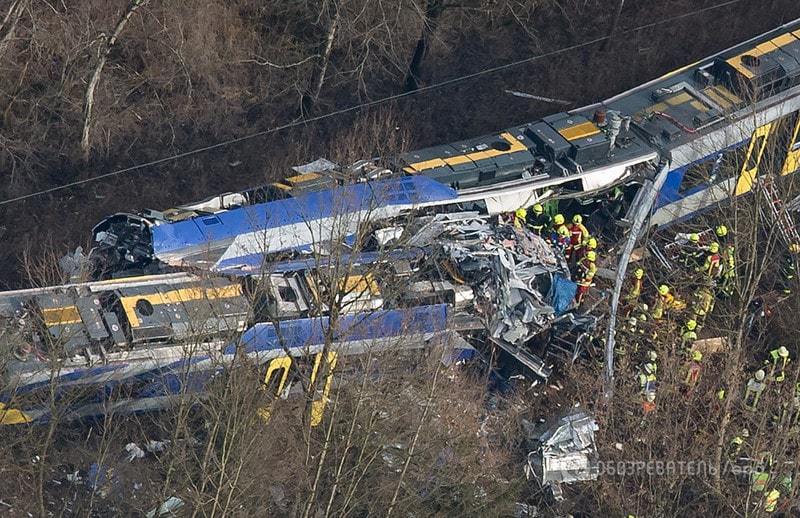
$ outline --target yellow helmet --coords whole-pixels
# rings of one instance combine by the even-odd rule
[[[524,208],[518,208],[515,212],[516,217],[521,219],[525,219],[527,215],[527,210]]]
[[[703,356],[701,352],[698,350],[693,350],[692,353],[692,360],[697,361],[697,362],[702,361]]]
[[[592,251],[588,251],[586,254],[586,258],[590,261],[594,262],[596,259],[596,252]]]
[[[717,226],[715,231],[717,236],[719,237],[723,237],[727,236],[728,232],[728,228],[724,225],[720,225],[718,226]]]
[[[542,205],[538,203],[537,203],[533,205],[533,210],[534,214],[539,215],[541,215],[542,214],[544,210]]]
[[[561,214],[556,214],[553,219],[554,224],[559,225],[560,225],[564,224],[565,220],[564,216]]]
[[[691,233],[689,236],[689,238],[690,242],[695,243],[699,243],[700,238],[698,233]]]
[[[563,225],[558,228],[557,232],[559,236],[563,237],[567,237],[571,236],[569,230]]]
[[[669,286],[661,284],[658,288],[658,290],[659,294],[664,295],[665,295],[669,294],[670,290]]]
[[[637,268],[634,272],[634,277],[638,279],[642,279],[644,275],[644,269],[641,268]]]
[[[697,328],[697,324],[696,320],[692,319],[686,322],[686,327],[689,331],[693,331]]]
[[[590,237],[587,241],[587,248],[592,249],[596,249],[598,245],[596,238],[592,237]]]
[[[709,247],[709,251],[713,253],[715,253],[719,252],[720,247],[718,242],[712,242]]]
[[[581,224],[582,222],[582,216],[579,214],[575,214],[572,219],[572,222],[577,224]]]

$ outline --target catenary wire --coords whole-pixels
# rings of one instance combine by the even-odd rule
[[[396,100],[431,91],[465,81],[550,57],[566,53],[604,41],[618,35],[642,30],[743,2],[745,0],[729,0],[724,2],[678,15],[620,31],[615,34],[603,36],[512,62],[484,69],[476,72],[420,87],[414,90],[400,93],[337,110],[313,117],[292,122],[268,129],[154,160],[119,169],[91,177],[67,183],[0,201],[0,206],[6,205],[66,189],[83,185],[137,170],[151,167],[238,143],[285,130],[383,104]]]

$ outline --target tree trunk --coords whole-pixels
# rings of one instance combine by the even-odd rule
[[[601,51],[605,51],[610,43],[614,35],[617,31],[623,8],[625,0],[619,0],[616,11],[612,20],[612,22],[606,39],[601,43],[600,48]]]
[[[443,0],[427,0],[426,7],[424,15],[422,30],[410,62],[405,80],[405,91],[407,92],[415,90],[419,88],[419,82],[423,61],[429,47],[430,40],[438,24],[438,20],[444,9]]]
[[[84,97],[84,121],[81,140],[81,148],[84,160],[88,161],[91,149],[90,134],[94,104],[95,91],[98,84],[109,54],[134,12],[142,6],[147,4],[150,0],[132,0],[122,17],[118,21],[110,37],[102,36],[100,45],[98,49],[98,55],[96,64],[86,89]]]
[[[6,14],[0,27],[0,57],[4,53],[15,32],[18,22],[27,3],[27,0],[14,0]]]
[[[340,20],[340,12],[339,7],[335,1],[333,4],[333,15],[323,44],[323,48],[320,61],[310,82],[311,86],[311,92],[303,96],[302,103],[303,116],[311,113],[320,96],[326,77],[327,69],[329,65],[333,47]]]

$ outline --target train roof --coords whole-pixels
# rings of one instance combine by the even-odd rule
[[[714,129],[717,125],[731,119],[752,116],[752,101],[773,97],[800,84],[800,19],[785,25],[629,90],[597,104],[578,109],[570,113],[579,116],[591,116],[598,109],[612,110],[631,117],[634,125],[643,137],[662,149],[672,149]]]
[[[309,246],[316,240],[325,241],[323,230],[332,226],[313,223],[340,215],[366,212],[389,208],[402,209],[456,198],[456,194],[452,189],[426,177],[404,177],[365,183],[351,184],[336,188],[304,193],[296,197],[237,208],[173,223],[167,222],[156,225],[152,228],[154,256],[166,262],[184,264],[213,264],[222,261],[221,267],[233,267],[244,263],[245,257],[250,262],[263,259],[264,254]],[[271,229],[283,230],[261,242],[256,237],[244,244],[246,236]],[[365,213],[360,219],[369,217]]]

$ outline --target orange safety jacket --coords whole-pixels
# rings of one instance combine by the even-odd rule
[[[574,247],[579,246],[589,238],[589,233],[587,228],[583,224],[579,223],[573,223],[569,225],[568,229],[570,233],[570,245]]]

